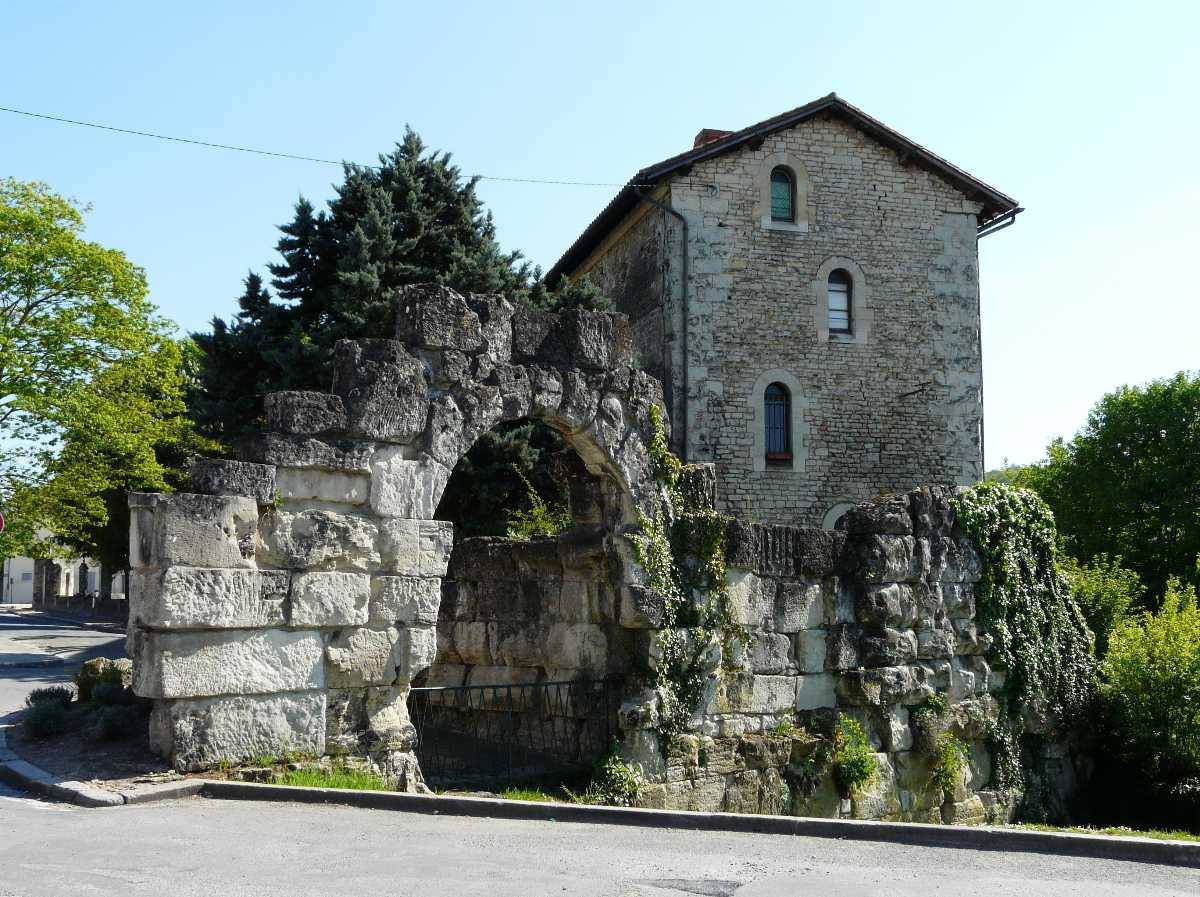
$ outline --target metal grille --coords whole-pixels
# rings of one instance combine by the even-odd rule
[[[616,718],[621,698],[621,680],[611,677],[602,679],[523,684],[427,688],[411,688],[408,706],[417,737],[416,752],[427,782],[436,787],[495,788],[513,784],[560,783],[587,774],[595,760],[609,748],[618,731]]]
[[[792,176],[787,170],[781,167],[776,167],[771,174],[771,214],[772,220],[790,222],[794,220],[794,193]]]
[[[790,413],[788,391],[779,383],[771,383],[764,392],[765,443],[767,460],[784,461],[791,459],[790,433],[789,417]]]

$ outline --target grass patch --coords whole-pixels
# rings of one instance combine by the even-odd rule
[[[342,766],[336,766],[331,770],[312,768],[282,772],[273,777],[271,784],[301,787],[317,787],[372,791],[388,791],[392,790],[379,775],[363,770],[352,769]]]
[[[1058,826],[1034,823],[1026,823],[1006,826],[1008,828],[1044,832],[1050,832],[1127,837],[1136,837],[1160,840],[1186,841],[1200,843],[1200,834],[1184,831],[1140,830],[1123,827],[1096,828],[1080,826]]]
[[[539,788],[528,788],[510,787],[499,792],[498,796],[502,799],[545,803],[552,802],[558,802],[562,799],[545,792]]]

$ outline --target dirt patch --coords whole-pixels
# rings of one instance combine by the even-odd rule
[[[31,738],[25,733],[20,716],[7,733],[8,746],[20,757],[63,780],[92,781],[102,785],[119,782],[125,783],[145,779],[157,782],[181,777],[164,761],[152,753],[148,739],[148,712],[139,707],[126,736],[110,740],[97,738],[93,728],[98,707],[74,703],[67,708],[67,732],[46,738]]]

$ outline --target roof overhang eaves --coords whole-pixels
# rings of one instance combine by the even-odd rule
[[[546,278],[550,285],[585,259],[609,230],[637,205],[643,195],[666,178],[685,168],[732,151],[743,144],[793,126],[827,111],[841,116],[882,144],[939,175],[954,185],[970,199],[982,204],[981,226],[1021,209],[1017,201],[921,146],[834,94],[829,95],[638,171],[618,193],[547,273]]]

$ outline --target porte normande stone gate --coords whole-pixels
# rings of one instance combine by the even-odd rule
[[[558,314],[515,308],[502,298],[416,285],[399,293],[394,337],[339,342],[332,393],[283,392],[266,397],[267,429],[239,461],[202,460],[193,467],[193,493],[132,495],[130,642],[137,693],[153,700],[151,744],[183,771],[289,752],[367,757],[399,789],[423,789],[407,702],[414,678],[432,667],[439,680],[471,684],[624,675],[618,745],[643,782],[638,803],[647,806],[931,821],[978,820],[1008,813],[1006,803],[987,787],[992,775],[986,733],[1004,677],[984,659],[988,641],[975,622],[974,589],[980,569],[973,547],[954,524],[950,487],[928,486],[851,510],[835,531],[732,521],[725,538],[729,613],[746,637],[716,649],[687,732],[664,740],[655,731],[658,695],[645,683],[664,616],[628,538],[667,501],[651,470],[652,406],[663,407],[661,384],[636,366],[625,316],[579,310]],[[553,541],[462,540],[455,550],[453,526],[434,517],[453,468],[482,434],[501,423],[529,418],[552,425],[579,455],[596,485],[593,514]],[[848,798],[809,757],[810,742],[774,735],[787,720],[826,731],[839,712],[860,720],[877,752],[879,775]],[[908,711],[936,691],[948,696],[952,729],[970,746],[970,759],[950,800],[930,784],[932,758],[915,743]],[[516,617],[503,608],[506,585],[536,582],[537,607]],[[716,501],[712,467],[697,472]]]

